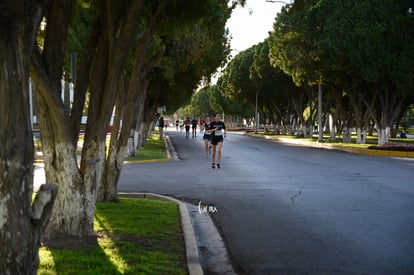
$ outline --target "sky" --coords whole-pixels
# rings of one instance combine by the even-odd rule
[[[268,37],[268,32],[272,30],[275,17],[283,5],[282,3],[274,3],[266,2],[266,0],[247,0],[245,7],[236,7],[227,23],[232,39],[231,42],[232,54],[235,55],[239,52],[251,47],[252,46],[261,42]]]

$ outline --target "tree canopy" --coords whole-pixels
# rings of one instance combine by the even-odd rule
[[[380,143],[387,141],[389,137],[389,129],[395,125],[403,110],[412,102],[413,90],[413,52],[407,49],[413,48],[413,17],[407,14],[410,3],[406,1],[397,1],[385,0],[377,1],[367,0],[354,2],[346,0],[336,1],[298,1],[290,8],[283,10],[276,19],[273,32],[270,37],[270,60],[272,65],[281,69],[292,77],[297,85],[309,85],[322,84],[335,87],[331,92],[341,93],[345,92],[349,97],[361,99],[364,105],[379,128]],[[361,106],[356,100],[352,100],[355,110]],[[361,117],[357,118],[362,121]]]

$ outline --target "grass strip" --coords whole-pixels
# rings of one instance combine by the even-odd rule
[[[336,140],[334,141],[329,140],[330,136],[325,134],[323,137],[323,142],[329,144],[334,144],[343,146],[347,147],[366,148],[372,145],[378,144],[378,137],[374,136],[366,136],[366,144],[356,144],[356,136],[354,135],[351,136],[351,142],[342,142],[342,136],[338,135]],[[268,136],[278,138],[290,139],[307,141],[312,142],[317,142],[319,138],[315,136],[307,138],[290,135],[280,135],[269,132],[263,133],[265,132],[258,132],[256,133],[252,133],[250,134],[261,136]],[[414,144],[414,138],[390,138],[390,142],[405,144]]]
[[[149,199],[121,198],[119,203],[97,203],[94,225],[95,230],[99,236],[96,244],[89,247],[74,247],[61,249],[44,247],[39,250],[40,262],[38,274],[136,274],[187,274],[185,248],[178,205],[172,202]]]
[[[138,149],[136,152],[136,156],[134,157],[128,157],[124,160],[126,161],[138,161],[153,160],[157,160],[167,158],[164,139],[160,139],[159,137],[159,133],[158,132],[154,132],[147,140],[147,141],[142,148]]]

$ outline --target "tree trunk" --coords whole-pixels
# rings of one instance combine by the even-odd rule
[[[76,148],[73,144],[73,135],[69,128],[69,118],[61,98],[61,80],[63,72],[64,58],[68,27],[70,22],[73,4],[71,0],[64,1],[53,1],[49,2],[47,17],[48,22],[43,50],[35,46],[32,53],[31,74],[36,84],[36,90],[38,106],[38,113],[40,125],[46,178],[49,182],[59,184],[60,190],[56,202],[56,206],[46,231],[46,239],[52,239],[60,235],[85,236],[93,234],[94,205],[84,187],[81,175],[77,165]]]
[[[31,213],[30,208],[33,189],[33,164],[34,148],[29,117],[28,80],[28,68],[24,61],[23,53],[19,51],[22,41],[15,37],[0,38],[0,58],[1,62],[0,77],[0,141],[2,145],[0,151],[0,271],[4,274],[36,274],[38,263],[37,253],[39,245],[39,239],[35,240],[34,227],[31,220]]]
[[[148,73],[153,67],[158,59],[161,58],[163,51],[154,54],[154,56],[147,56],[147,52],[159,21],[158,17],[166,2],[162,0],[157,6],[156,11],[140,39],[136,52],[133,68],[128,85],[125,100],[125,106],[117,106],[123,108],[122,123],[122,127],[120,135],[116,134],[115,139],[111,140],[111,145],[109,154],[104,167],[103,188],[103,200],[118,200],[117,186],[121,171],[123,162],[126,155],[128,140],[131,132],[134,128],[132,124],[137,114],[139,122],[139,116],[143,113],[143,109],[138,108],[142,102],[145,102],[147,95],[147,90],[149,82],[146,78]],[[122,105],[124,100],[118,100]]]
[[[123,115],[123,107],[125,103],[125,96],[126,92],[124,83],[123,79],[120,84],[115,111],[115,115],[113,121],[113,126],[108,151],[108,155],[105,162],[104,175],[98,193],[97,201],[117,201],[120,199],[118,197],[117,186],[112,183],[116,182],[117,184],[120,175],[123,163],[125,156],[125,147],[119,146],[119,142],[120,131],[123,131],[124,128],[121,127],[121,122]]]
[[[36,198],[36,202],[32,206],[34,145],[31,129],[29,105],[29,66],[31,49],[34,43],[34,39],[41,17],[43,7],[35,1],[22,1],[17,3],[13,1],[8,1],[1,3],[0,18],[0,155],[0,272],[4,274],[36,274],[39,262],[38,251],[42,234],[49,217],[57,191],[55,187],[48,185],[42,187]]]
[[[386,83],[379,87],[377,92],[380,103],[381,108],[380,112],[380,117],[376,122],[380,121],[378,132],[381,133],[378,139],[378,145],[382,145],[390,141],[391,133],[392,126],[396,123],[403,106],[406,101],[406,96],[400,95],[391,87]]]
[[[129,98],[125,107],[125,111],[123,112],[122,121],[123,125],[120,134],[112,135],[109,150],[108,157],[105,163],[105,169],[104,171],[105,175],[103,179],[103,196],[99,197],[104,201],[117,201],[118,199],[117,185],[121,173],[123,162],[125,158],[127,150],[127,145],[130,135],[132,124],[134,121],[134,116],[138,116],[138,121],[144,110],[136,106],[142,106],[138,103],[145,101],[147,88],[140,89],[141,85],[146,85],[148,81],[141,81],[141,83],[137,83],[138,87],[129,92],[134,95],[129,94]],[[141,91],[141,92],[138,96],[136,90]],[[123,100],[118,103],[123,104]],[[123,107],[119,106],[119,110]],[[131,98],[136,98],[135,101]]]
[[[335,115],[329,114],[328,117],[329,123],[326,124],[329,125],[330,135],[330,141],[336,141],[336,113]]]
[[[54,110],[48,104],[42,94],[38,85],[38,95],[37,100],[39,109],[38,114],[40,124],[41,136],[43,148],[43,155],[45,163],[45,169],[46,179],[50,182],[57,183],[60,188],[51,220],[47,228],[45,236],[48,239],[52,239],[60,235],[87,236],[93,234],[93,228],[94,206],[84,191],[82,178],[78,169],[75,151],[69,131],[67,128],[68,123],[62,121],[68,122],[67,118],[64,114],[64,108]]]
[[[143,5],[143,1],[121,1],[116,0],[105,2],[101,16],[101,19],[105,26],[105,33],[100,39],[92,67],[91,88],[91,95],[88,113],[88,117],[81,163],[81,171],[83,175],[86,188],[91,192],[91,196],[97,197],[97,193],[103,183],[105,168],[106,151],[105,145],[108,125],[114,108],[120,83],[123,81],[121,76],[124,72],[124,67],[137,34],[140,21],[140,15]],[[115,161],[114,155],[110,160]],[[111,14],[107,14],[110,10]]]

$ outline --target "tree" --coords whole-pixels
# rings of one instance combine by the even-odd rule
[[[293,134],[293,126],[298,118],[304,127],[307,125],[303,115],[304,110],[308,101],[312,100],[312,98],[308,98],[309,94],[302,88],[297,87],[293,82],[291,77],[285,74],[282,70],[277,67],[273,67],[270,63],[269,54],[269,43],[267,38],[264,42],[260,43],[254,47],[255,52],[253,62],[250,68],[250,80],[255,83],[260,96],[260,104],[272,122],[276,125],[280,125],[279,131],[289,134]]]
[[[48,234],[51,238],[64,235],[83,236],[93,235],[93,219],[96,200],[104,178],[111,183],[99,196],[106,200],[116,199],[115,185],[120,173],[126,145],[137,108],[141,112],[146,104],[147,90],[149,83],[148,75],[165,49],[157,46],[157,39],[154,35],[170,28],[177,28],[181,24],[201,17],[213,7],[227,7],[223,2],[215,0],[201,2],[197,1],[145,1],[113,0],[101,2],[77,1],[65,1],[51,1],[45,16],[47,24],[44,34],[44,45],[34,48],[31,69],[31,74],[38,86],[39,110],[47,180],[58,184],[61,188],[51,222],[48,226]],[[74,104],[69,117],[60,98],[60,80],[62,76],[70,18],[77,18],[72,11],[82,11],[75,3],[92,10],[85,23],[93,22],[89,35],[87,42],[81,42],[87,39],[78,39],[84,47],[79,53]],[[79,125],[87,94],[89,92],[88,116],[80,167],[78,167],[75,153],[79,130]],[[113,135],[114,139],[111,143],[110,155],[106,155],[105,141],[109,122],[117,101],[117,117],[122,119],[122,130]],[[126,77],[125,70],[132,63],[130,76]],[[118,120],[114,126],[121,127]],[[135,50],[138,54],[130,55]]]
[[[250,68],[253,64],[254,48],[249,48],[235,56],[229,63],[224,70],[223,73],[217,81],[217,85],[222,92],[228,97],[233,100],[248,104],[249,104],[254,108],[256,93],[260,93],[257,88],[254,84],[250,79]]]
[[[138,44],[138,50],[134,51],[135,57],[129,80],[126,96],[126,104],[117,105],[117,110],[122,110],[122,128],[119,135],[112,135],[117,141],[111,139],[111,146],[105,169],[103,200],[117,200],[117,183],[122,167],[123,160],[127,151],[134,153],[134,149],[127,149],[127,140],[134,148],[138,142],[131,142],[130,135],[138,130],[149,129],[147,125],[140,127],[143,123],[152,124],[156,117],[156,107],[163,105],[173,108],[189,98],[203,77],[207,77],[219,67],[229,52],[228,43],[225,28],[225,23],[230,14],[227,4],[221,1],[212,0],[193,6],[188,6],[188,1],[183,8],[181,3],[165,7],[159,18],[155,17],[156,13],[152,13],[149,25],[154,25],[146,39],[140,38]],[[133,136],[146,136],[139,132]],[[177,9],[181,12],[173,12]]]
[[[56,202],[55,208],[46,232],[46,240],[62,234],[73,235],[92,235],[92,228],[93,218],[88,217],[87,207],[89,203],[83,193],[82,178],[77,165],[76,148],[73,144],[73,137],[69,125],[69,118],[66,112],[60,95],[61,89],[61,80],[63,72],[64,58],[68,27],[71,19],[72,1],[51,1],[48,7],[46,16],[48,24],[46,30],[43,46],[35,45],[32,52],[31,75],[36,84],[36,91],[38,106],[38,113],[45,166],[45,172],[47,181],[58,184],[60,188]],[[67,203],[77,201],[83,203]]]
[[[17,3],[13,1],[3,1],[0,5],[0,59],[1,63],[0,76],[0,95],[2,99],[0,103],[0,140],[2,145],[0,151],[0,272],[4,274],[36,274],[39,262],[38,251],[42,234],[50,216],[54,200],[58,189],[51,185],[43,185],[37,195],[34,203],[32,205],[33,183],[33,167],[34,149],[30,121],[28,84],[29,80],[29,68],[32,49],[35,41],[36,32],[41,20],[41,15],[46,3],[42,1],[23,1]]]
[[[345,90],[349,94],[355,92],[356,97],[360,98],[378,126],[379,145],[388,141],[390,130],[407,102],[406,96],[412,94],[413,72],[413,55],[409,48],[413,47],[412,29],[413,19],[405,14],[410,1],[401,1],[397,2],[388,0],[377,1],[367,0],[355,2],[356,1],[341,0],[343,1],[306,1],[301,9],[293,9],[283,13],[277,19],[272,37],[271,60],[293,77],[297,84],[307,83],[331,83],[339,87],[339,91]],[[361,87],[371,86],[368,94]],[[363,116],[357,115],[359,125],[363,120]],[[358,100],[350,100],[356,105]],[[376,99],[373,103],[372,98]]]
[[[258,108],[263,117],[268,118],[274,123],[282,126],[284,132],[292,133],[292,128],[295,116],[291,114],[297,113],[297,117],[302,118],[304,109],[306,108],[306,94],[302,89],[295,86],[291,78],[278,68],[271,66],[269,58],[269,51],[268,40],[264,41],[238,54],[228,65],[224,71],[223,75],[218,79],[218,85],[225,95],[245,105],[249,106],[250,109],[254,109],[256,101],[256,93],[258,97]]]
[[[269,38],[270,50],[269,55],[270,59],[270,63],[274,66],[279,68],[292,77],[293,81],[299,86],[305,84],[310,86],[320,84],[324,82],[323,75],[324,67],[321,60],[318,45],[322,31],[320,22],[322,19],[315,16],[310,16],[311,11],[317,1],[301,1],[295,2],[292,8],[287,10],[285,9],[277,16],[274,25],[274,30]]]

